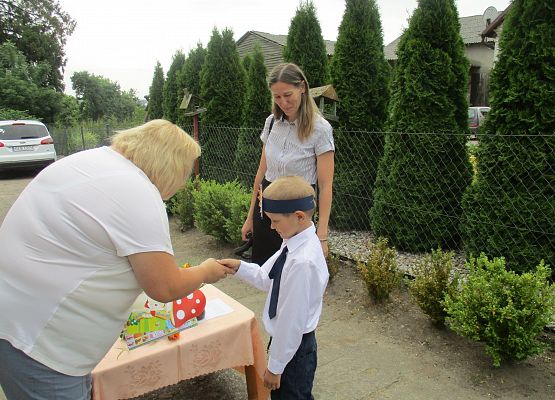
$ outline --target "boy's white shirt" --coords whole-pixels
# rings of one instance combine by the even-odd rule
[[[272,338],[269,354],[268,370],[275,374],[281,374],[300,346],[303,334],[313,331],[317,325],[322,311],[323,297],[329,278],[327,266],[313,223],[311,226],[289,239],[284,240],[280,249],[260,267],[258,264],[242,262],[235,276],[268,293],[265,304],[262,319],[265,329]],[[284,246],[288,247],[287,258],[282,271],[277,308],[277,314],[273,319],[269,318],[268,313],[271,291],[273,281],[267,276]]]

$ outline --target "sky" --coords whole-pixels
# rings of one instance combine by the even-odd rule
[[[77,24],[65,47],[67,61],[65,72],[66,93],[73,95],[70,78],[75,72],[84,71],[107,78],[119,84],[122,90],[134,89],[140,98],[147,94],[152,80],[155,65],[158,60],[166,73],[176,52],[181,49],[186,55],[199,41],[206,48],[213,29],[232,28],[236,41],[248,31],[253,30],[276,34],[287,34],[290,23],[299,4],[299,0],[99,0],[92,1],[72,0],[58,0],[63,10],[70,14]],[[397,38],[407,26],[407,20],[416,7],[418,0],[377,0],[380,13],[385,45]],[[345,0],[314,0],[323,36],[325,40],[336,40],[340,23],[345,9]],[[482,15],[487,7],[492,6],[502,12],[509,4],[511,0],[455,0],[460,16]]]

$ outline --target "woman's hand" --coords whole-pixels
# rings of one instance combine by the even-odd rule
[[[201,263],[197,268],[202,268],[205,276],[204,281],[206,283],[214,283],[224,278],[229,274],[234,274],[235,272],[233,269],[221,264],[213,258],[209,258]]]
[[[280,386],[281,374],[274,374],[267,369],[266,368],[264,375],[264,385],[267,389],[272,390],[276,390],[280,388]]]
[[[253,221],[252,217],[249,216],[245,221],[241,229],[242,239],[244,241],[246,241],[248,238],[248,234],[253,232]]]

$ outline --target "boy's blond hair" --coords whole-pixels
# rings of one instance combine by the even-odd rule
[[[315,196],[314,188],[303,178],[298,176],[285,176],[277,179],[268,186],[263,192],[263,197],[270,200],[290,200],[301,199],[310,196]],[[315,202],[313,202],[314,207],[310,210],[304,211],[307,215],[311,216],[313,214],[315,206]]]
[[[166,120],[156,119],[139,126],[121,131],[112,137],[112,147],[132,162],[143,171],[160,192],[163,198],[173,195],[183,185],[190,174],[195,160],[200,156],[201,151],[200,147],[191,136],[176,125]]]

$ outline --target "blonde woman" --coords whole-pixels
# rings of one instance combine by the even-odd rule
[[[267,118],[261,137],[263,145],[259,167],[254,181],[252,198],[248,215],[242,229],[243,241],[250,232],[253,236],[252,262],[261,265],[280,248],[281,237],[271,228],[269,219],[261,213],[258,202],[259,192],[280,177],[290,175],[299,176],[318,189],[318,218],[317,233],[325,256],[328,251],[328,225],[332,201],[332,189],[334,169],[334,144],[332,127],[321,115],[314,101],[309,94],[309,84],[302,70],[295,64],[288,63],[278,65],[272,70],[268,78],[269,87],[273,97],[273,113]]]
[[[88,150],[63,158],[45,169],[26,187],[7,214],[0,230],[0,302],[11,314],[0,326],[0,384],[9,399],[90,399],[90,373],[116,340],[128,315],[130,307],[141,291],[160,302],[168,302],[191,293],[203,282],[214,282],[226,276],[230,270],[211,259],[192,269],[179,269],[173,254],[166,211],[162,200],[170,197],[182,186],[189,175],[194,161],[200,154],[200,149],[193,139],[177,126],[165,120],[155,120],[138,127],[123,131],[114,136],[111,146]]]

